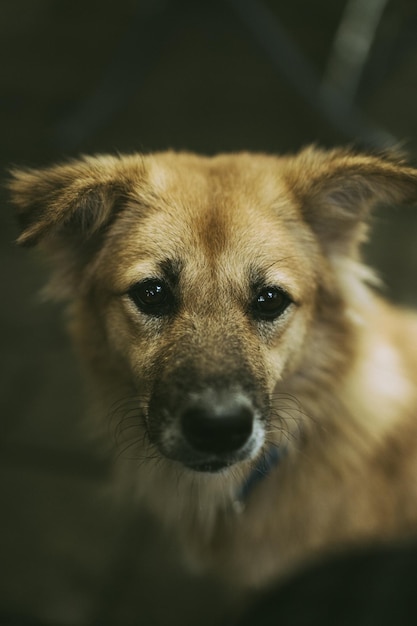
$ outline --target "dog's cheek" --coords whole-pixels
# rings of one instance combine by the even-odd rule
[[[139,381],[143,382],[150,373],[151,369],[150,364],[155,360],[158,350],[158,333],[149,330],[139,318],[126,314],[126,307],[120,298],[112,298],[103,305],[104,312],[103,316],[105,329],[105,334],[108,351],[122,366],[127,372],[134,385]]]
[[[304,354],[304,350],[312,324],[312,308],[310,303],[298,309],[293,313],[292,317],[287,326],[283,331],[279,329],[271,336],[267,340],[262,342],[261,352],[268,376],[268,387],[272,391],[277,383],[283,381],[295,371],[299,367],[303,360]]]

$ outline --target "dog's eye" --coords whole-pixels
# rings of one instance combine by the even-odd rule
[[[166,315],[170,310],[173,304],[173,296],[169,287],[162,281],[147,279],[136,284],[129,290],[128,295],[137,307],[143,312],[149,315],[159,316]]]
[[[272,320],[283,314],[292,301],[288,294],[280,288],[276,287],[264,287],[258,294],[253,304],[253,314],[259,319],[268,320]]]

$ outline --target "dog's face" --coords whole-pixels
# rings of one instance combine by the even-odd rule
[[[279,444],[283,433],[293,430],[285,389],[294,390],[294,380],[310,380],[311,386],[327,377],[330,387],[349,365],[349,328],[345,313],[346,305],[340,277],[340,260],[355,257],[369,206],[379,200],[413,200],[417,191],[414,172],[396,163],[338,152],[326,153],[310,150],[288,159],[244,154],[204,158],[186,154],[91,158],[41,171],[16,172],[11,187],[20,212],[23,229],[21,243],[42,243],[60,270],[54,286],[76,303],[75,324],[86,358],[99,370],[112,372],[138,401],[141,411],[137,418],[158,453],[196,471],[216,471],[255,458],[269,441]],[[103,389],[113,381],[101,380]]]
[[[173,166],[161,158],[149,173],[149,183],[155,195],[152,206],[144,207],[133,201],[118,221],[113,234],[101,251],[94,283],[100,294],[110,350],[124,356],[133,384],[147,400],[146,418],[149,436],[163,454],[197,470],[213,470],[255,456],[263,445],[271,408],[271,394],[277,381],[295,367],[314,304],[314,266],[311,262],[315,249],[307,228],[294,229],[297,212],[278,180],[271,180],[269,194],[259,188],[258,175],[249,173],[250,162],[232,171],[225,160],[213,165],[209,162],[177,157]]]

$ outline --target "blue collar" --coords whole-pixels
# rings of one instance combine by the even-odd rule
[[[257,463],[243,484],[238,490],[236,496],[236,502],[243,506],[248,498],[259,483],[270,474],[271,471],[279,464],[286,454],[286,449],[279,447],[276,445],[270,445],[260,457]]]

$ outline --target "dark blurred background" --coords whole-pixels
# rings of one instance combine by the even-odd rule
[[[294,151],[312,141],[328,147],[352,142],[375,149],[398,141],[414,160],[417,147],[417,2],[411,0],[193,0],[0,0],[0,163],[4,176],[11,165],[37,166],[82,153],[102,151],[147,151],[168,148],[185,149],[209,153],[244,149],[275,152]],[[34,254],[17,249],[13,243],[17,233],[5,191],[1,191],[0,271],[3,294],[0,312],[2,340],[0,450],[0,624],[49,624],[53,625],[123,624],[218,624],[223,614],[221,590],[181,571],[175,563],[175,547],[168,541],[158,548],[170,558],[158,560],[158,550],[150,549],[153,530],[145,517],[138,519],[97,494],[106,489],[109,462],[80,435],[83,407],[81,380],[63,328],[61,308],[41,301],[38,293],[45,280],[43,267]],[[375,217],[375,237],[365,252],[370,262],[378,268],[392,299],[404,304],[416,304],[415,274],[417,269],[417,210],[388,206]]]

